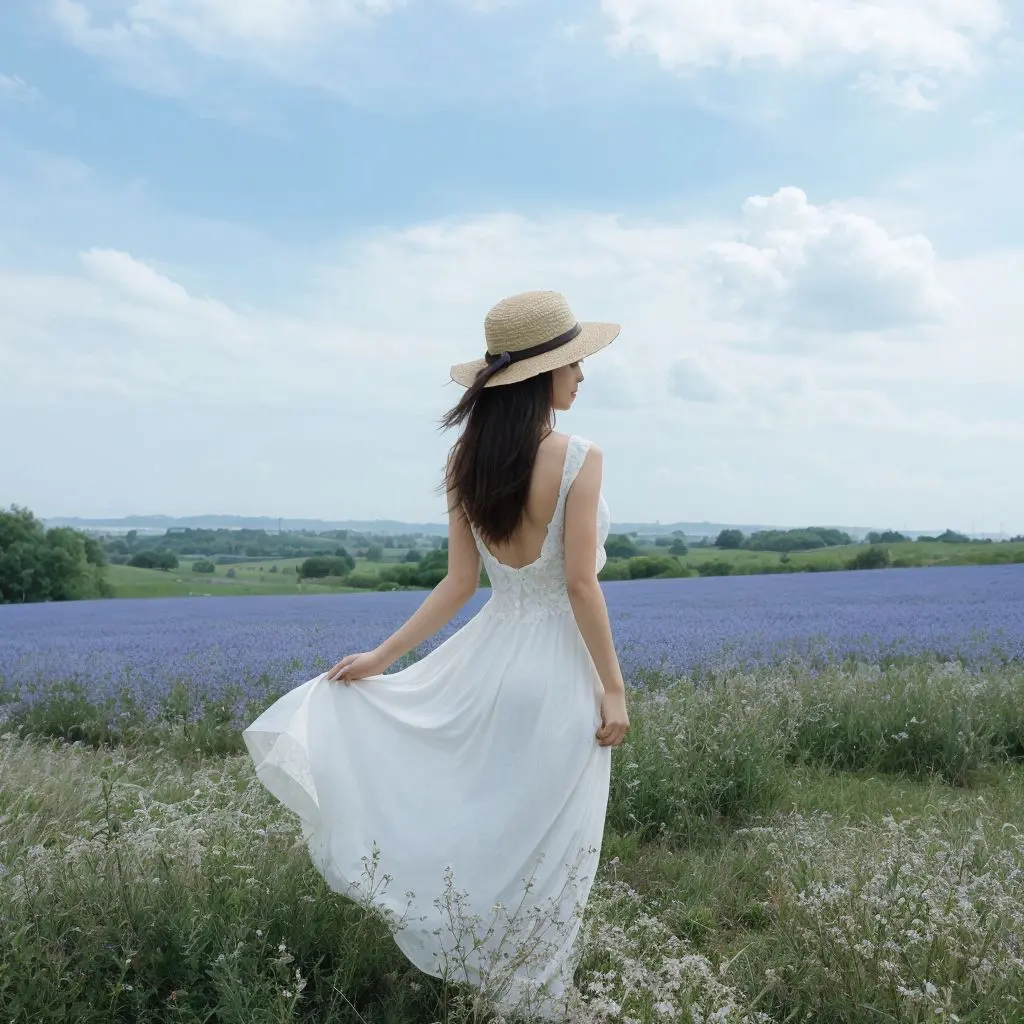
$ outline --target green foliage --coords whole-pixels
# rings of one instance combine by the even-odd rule
[[[353,588],[369,590],[376,590],[382,581],[382,577],[376,573],[368,572],[352,572],[345,579],[345,585]]]
[[[169,550],[145,549],[134,554],[129,561],[130,566],[138,568],[156,569],[167,571],[178,568],[178,559],[176,554]]]
[[[630,579],[642,579],[658,577],[670,577],[679,575],[680,563],[672,557],[651,557],[641,556],[630,559],[629,564]]]
[[[404,561],[407,563],[416,563],[420,562],[423,556],[420,552],[414,549],[409,549],[404,557]]]
[[[673,543],[673,538],[670,536],[657,536],[654,543],[656,547],[670,547]]]
[[[715,542],[715,546],[722,549],[740,549],[744,544],[745,538],[743,532],[737,529],[724,529],[719,533]]]
[[[676,556],[677,557],[686,555],[689,549],[683,540],[676,537],[672,542],[668,552],[672,556]]]
[[[608,823],[618,832],[675,844],[687,842],[720,816],[741,817],[772,809],[784,788],[786,759],[792,745],[796,721],[792,710],[800,702],[790,686],[765,687],[756,677],[735,675],[708,685],[652,673],[642,674],[642,689],[630,696],[631,729],[622,748],[612,760],[612,790],[608,810]]]
[[[216,566],[212,561],[205,559],[195,561],[192,565],[191,571],[195,573],[206,574],[214,574],[216,571]]]
[[[948,529],[947,529],[935,539],[939,542],[945,543],[958,544],[971,543],[971,538],[964,534]]]
[[[226,577],[229,579],[236,579],[236,572],[235,568],[231,567],[226,572]]]
[[[716,559],[714,560],[700,563],[695,567],[699,575],[703,577],[718,576],[727,576],[732,574],[733,570],[733,563],[722,559]]]
[[[639,554],[639,550],[635,542],[627,535],[610,534],[605,542],[604,546],[606,554],[609,559],[626,558],[631,558]]]
[[[399,586],[432,588],[444,579],[448,571],[448,549],[438,549],[427,553],[415,563],[387,565],[380,570],[379,580],[394,583]]]
[[[879,1021],[1019,1021],[1024,988],[1019,959],[1024,883],[1024,769],[1010,760],[1024,757],[1024,668],[1017,663],[978,671],[923,658],[896,665],[860,664],[814,670],[802,662],[745,671],[731,669],[686,679],[648,672],[629,693],[632,730],[611,759],[612,782],[602,856],[581,935],[580,990],[596,1000],[578,1020],[607,1019],[610,997],[639,1024],[669,1020],[798,1021],[875,1024]],[[255,779],[232,711],[241,693],[204,704],[197,685],[198,705],[184,692],[152,722],[141,708],[94,707],[70,686],[16,710],[0,740],[0,907],[0,1005],[12,1021],[39,1024],[175,1021],[181,1024],[282,1024],[300,1021],[481,1024],[492,1015],[459,1003],[463,988],[419,973],[397,949],[385,919],[330,891],[298,837],[298,823]],[[62,737],[57,741],[23,739],[25,731]]]
[[[636,579],[663,578],[681,578],[697,575],[694,571],[685,566],[676,557],[660,556],[637,556],[630,559],[609,559],[598,575],[598,579],[603,582]]]
[[[610,581],[620,581],[630,579],[630,562],[626,559],[609,559],[601,571],[598,575],[598,579],[603,582]]]
[[[355,570],[355,560],[348,552],[341,549],[344,553],[339,556],[314,556],[303,561],[298,568],[299,579],[316,578],[322,578],[330,576],[345,576]]]
[[[890,566],[892,562],[891,554],[888,548],[876,545],[872,546],[858,553],[846,562],[846,568],[853,570],[886,568]]]
[[[852,538],[845,532],[829,528],[812,527],[804,529],[757,531],[748,538],[743,545],[747,549],[757,551],[765,551],[788,552],[812,550],[827,547],[853,544]]]
[[[868,533],[866,538],[869,544],[886,544],[905,543],[910,539],[898,531],[887,530],[881,532],[873,531]]]
[[[173,550],[181,559],[199,556],[224,564],[280,558],[295,559],[317,556],[345,556],[346,548],[338,542],[349,540],[351,548],[373,545],[382,548],[408,549],[419,546],[425,541],[421,534],[408,534],[380,537],[354,533],[348,530],[328,530],[318,533],[306,530],[271,532],[262,529],[192,528],[171,527],[161,536],[139,536],[135,530],[124,536],[104,536],[102,546],[112,561],[127,561],[136,551],[150,549]],[[425,539],[430,543],[438,543],[441,539],[431,536]]]
[[[968,785],[988,763],[1024,754],[1024,692],[1015,688],[1024,682],[1020,668],[1004,673],[978,674],[954,662],[938,665],[923,659],[883,668],[875,665],[858,665],[847,671],[826,673],[816,679],[802,680],[803,708],[791,758],[800,763],[813,763],[833,770],[902,773],[923,777],[935,774],[955,785]]]
[[[112,596],[112,590],[103,578],[103,570],[107,562],[105,553],[95,540],[68,527],[45,528],[29,509],[12,505],[9,510],[0,510],[0,603],[21,603]]]
[[[384,549],[380,544],[375,544],[368,547],[365,556],[368,561],[375,562],[380,562],[384,560]]]

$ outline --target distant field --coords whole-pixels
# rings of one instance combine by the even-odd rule
[[[143,597],[326,593],[352,592],[354,588],[343,587],[336,581],[298,581],[297,568],[304,558],[269,559],[230,566],[218,565],[215,574],[192,573],[193,558],[184,558],[178,570],[171,571],[153,570],[111,565],[107,575],[117,597]],[[962,544],[908,542],[888,545],[894,567],[916,567],[1024,563],[1024,543]],[[680,562],[695,569],[709,562],[727,562],[736,575],[778,571],[787,560],[781,553],[720,549],[713,547],[691,547],[687,555],[679,557]],[[855,544],[788,554],[788,568],[795,571],[806,570],[843,569],[849,560],[866,546]],[[404,561],[405,550],[386,549],[384,562],[374,562],[361,558],[356,559],[356,571],[360,573],[378,573],[382,566]],[[640,548],[643,555],[665,556],[668,549],[651,545]],[[234,578],[226,576],[229,569],[234,569]]]
[[[283,573],[284,567],[296,567],[301,559],[282,559],[234,566],[218,566],[215,574],[195,573],[191,571],[192,560],[187,560],[176,570],[165,571],[114,565],[108,566],[107,577],[118,598],[165,597],[174,596],[212,596],[272,594],[329,593],[351,592],[352,588],[320,584],[311,581],[299,582],[295,572]],[[269,572],[272,564],[278,564],[278,573]],[[226,575],[229,568],[235,569],[235,578]]]
[[[921,566],[1024,563],[1024,543],[954,544],[939,542],[910,542],[880,545],[889,549],[894,565]],[[706,562],[720,560],[729,562],[736,573],[763,571],[781,565],[784,557],[781,553],[720,549],[713,547],[691,547],[687,555],[681,556],[680,561],[696,566]],[[789,553],[789,566],[796,568],[807,566],[824,567],[836,563],[842,565],[867,546],[863,543],[819,549],[812,551]],[[643,554],[664,555],[667,549],[652,546],[643,548]]]

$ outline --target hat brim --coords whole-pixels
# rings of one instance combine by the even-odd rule
[[[609,345],[620,333],[621,325],[601,322],[581,322],[582,332],[570,342],[550,352],[514,363],[495,374],[486,383],[485,388],[517,383],[543,373],[584,359]],[[488,365],[487,360],[483,358],[452,366],[450,373],[454,381],[467,388],[473,384],[479,372]]]

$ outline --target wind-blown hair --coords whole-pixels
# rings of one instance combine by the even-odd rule
[[[442,430],[465,424],[464,429],[451,449],[444,483],[445,489],[453,493],[466,516],[488,545],[499,545],[509,540],[522,521],[529,493],[533,469],[540,443],[554,426],[554,411],[552,403],[552,372],[548,371],[517,383],[486,388],[475,385],[467,389],[458,404],[441,418]]]

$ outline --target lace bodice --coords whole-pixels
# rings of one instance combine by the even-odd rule
[[[582,465],[591,442],[573,435],[568,442],[557,503],[538,558],[524,567],[514,568],[499,561],[485,545],[475,526],[470,526],[492,587],[492,596],[487,605],[493,613],[527,620],[541,618],[571,610],[566,589],[565,575],[564,532],[565,506],[568,492]],[[597,572],[603,568],[606,560],[604,546],[610,527],[610,512],[602,494],[598,502],[596,566]]]

